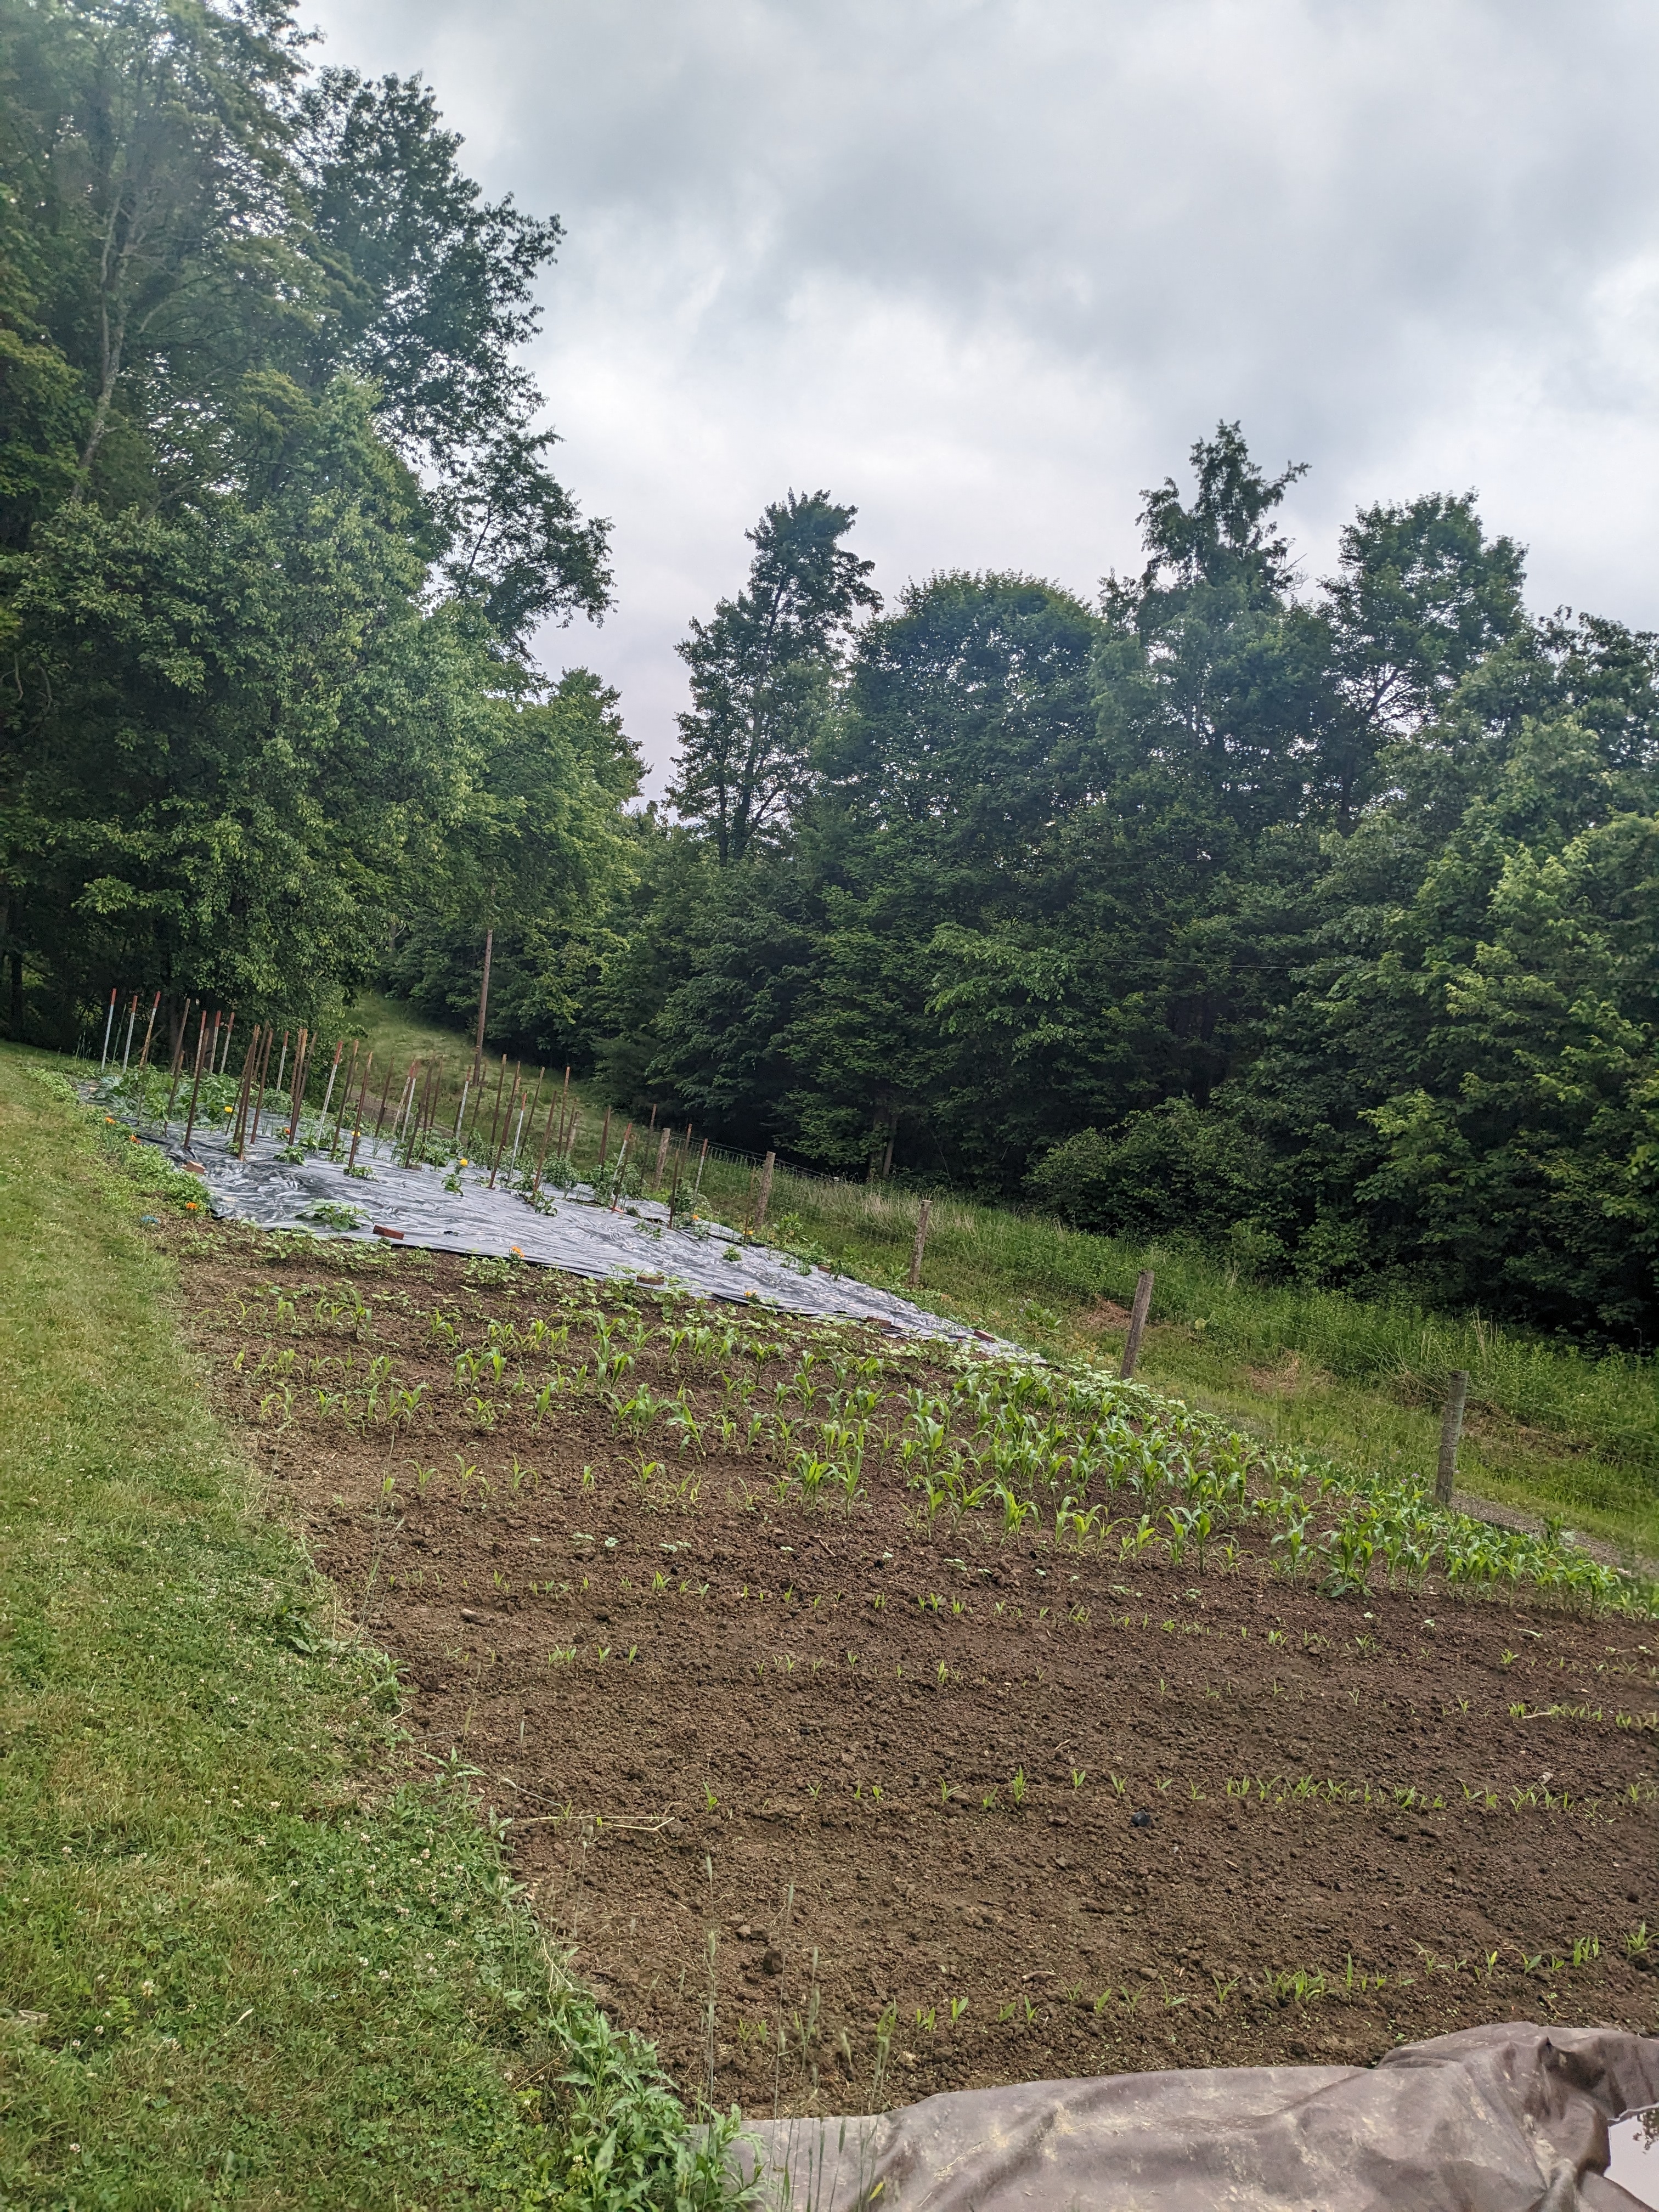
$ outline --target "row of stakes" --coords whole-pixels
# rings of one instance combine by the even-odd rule
[[[276,1026],[255,1024],[246,1048],[228,1151],[240,1159],[258,1138],[270,1088],[288,1097],[287,1144],[298,1143],[317,1040],[308,1030],[283,1030],[275,1085],[270,1084],[270,1059],[279,1048]],[[227,1073],[237,1017],[186,1000],[173,1055],[163,1133],[173,1118],[185,1068],[191,1012],[199,1014],[182,1147],[191,1152],[204,1077]],[[520,1060],[502,1112],[508,1060],[502,1054],[497,1075],[486,1155],[491,1162],[489,1187],[494,1188],[504,1164],[510,1174],[516,1165],[526,1123],[533,1129],[546,1071],[540,1069],[529,1095]],[[423,1074],[416,1054],[405,1077],[390,1133],[407,1167],[424,1153],[435,1123],[444,1072],[441,1062],[430,1062]],[[567,1065],[561,1091],[550,1101],[531,1192],[539,1194],[548,1158],[572,1154],[581,1116],[570,1097],[571,1068]],[[364,1130],[374,1052],[368,1052],[358,1073],[359,1041],[352,1041],[329,1152],[337,1158],[354,1083],[358,1091],[347,1165],[354,1170]],[[672,1224],[695,1136],[690,1121],[680,1136],[666,1123],[658,1131],[655,1109],[643,1138],[659,1138],[653,1186],[659,1191],[669,1180],[669,1154],[674,1153],[667,1207]],[[765,1222],[776,1156],[770,1152],[750,1177],[742,1234],[753,1235]],[[452,1139],[458,1153],[469,1102],[474,1109],[469,1140],[476,1137],[487,1085],[477,1059],[463,1083]],[[325,1129],[346,1051],[343,1039],[335,1046],[318,1122]],[[130,994],[120,1066],[128,1073],[142,994]],[[637,1125],[628,1121],[618,1150],[612,1206],[617,1206]],[[149,1063],[161,994],[154,993],[137,1063],[141,1072]],[[100,1073],[108,1070],[120,994],[110,992]],[[373,1142],[378,1146],[385,1131],[392,1070],[388,1066],[376,1112]],[[606,1107],[601,1128],[597,1178],[604,1179],[609,1155],[612,1110]],[[702,1139],[687,1204],[696,1204],[710,1142]],[[928,1207],[925,1200],[915,1256],[918,1265]],[[290,1044],[295,1054],[292,1078],[287,1073]]]
[[[232,1146],[239,1158],[257,1137],[275,1028],[255,1025],[244,1062]],[[1463,1370],[1448,1375],[1435,1485],[1437,1502],[1449,1508],[1453,1498],[1469,1376]],[[538,1071],[535,1097],[513,1122],[521,1094],[523,1063],[519,1063],[505,1121],[499,1117],[507,1059],[502,1055],[491,1121],[489,1187],[495,1188],[509,1126],[514,1129],[509,1172],[516,1163],[526,1109],[532,1124],[545,1070]],[[410,1115],[417,1086],[418,1058],[411,1062],[392,1132],[394,1146],[409,1115],[404,1165],[429,1136],[441,1081],[441,1067],[434,1062],[425,1082],[420,1115]],[[189,1152],[203,1071],[222,1073],[228,1063],[234,1011],[221,1030],[222,1016],[216,1011],[210,1025],[203,1005],[184,1146]],[[1154,1285],[1154,1272],[1144,1269],[1138,1276],[1121,1365],[1121,1380],[1133,1378],[1148,1318]],[[573,1109],[566,1124],[571,1069],[567,1065],[562,1094],[550,1103],[532,1194],[539,1192],[557,1112],[560,1158],[573,1147],[580,1115]],[[750,1178],[742,1233],[750,1237],[764,1224],[776,1157],[769,1151]],[[311,1045],[306,1029],[297,1034],[288,1142],[298,1138]],[[919,1288],[931,1213],[931,1199],[922,1198],[908,1275],[909,1288]],[[173,1082],[162,1130],[170,1120],[181,1078],[191,1006],[187,1000],[172,1068]],[[474,1091],[475,1131],[483,1090],[476,1058],[473,1076],[464,1081],[453,1133],[458,1149],[470,1090]],[[672,1226],[693,1133],[690,1121],[677,1147],[668,1218]],[[373,1051],[364,1064],[348,1165],[356,1166]],[[653,1185],[662,1188],[673,1131],[665,1125],[659,1138]],[[337,1042],[319,1119],[325,1126],[343,1047]],[[129,1004],[122,1067],[127,1068],[141,995],[134,992]],[[107,1065],[119,990],[111,990],[100,1073]],[[148,1059],[161,993],[154,994],[138,1064],[142,1071]],[[628,1121],[618,1152],[616,1206],[635,1124]],[[607,1105],[602,1127],[598,1176],[605,1176],[611,1115]],[[704,1138],[689,1203],[696,1205],[709,1147]],[[388,1068],[375,1127],[377,1144],[383,1127],[392,1075]],[[282,1091],[290,1036],[284,1030],[276,1088]],[[354,1040],[343,1097],[349,1097],[359,1048]],[[330,1148],[337,1157],[344,1105]],[[257,1060],[258,1090],[251,1081]]]

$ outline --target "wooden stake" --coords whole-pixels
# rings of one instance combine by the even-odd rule
[[[331,1161],[337,1157],[343,1130],[343,1117],[349,1106],[351,1087],[356,1075],[356,1064],[360,1048],[360,1040],[354,1039],[342,1097],[342,1105],[337,1115],[336,1128],[330,1149]]]
[[[430,1083],[430,1066],[412,1070],[407,1090],[407,1103],[401,1114],[399,1124],[394,1125],[394,1140],[398,1138],[400,1125],[403,1164],[407,1170],[412,1164],[414,1150],[423,1122],[426,1100]]]
[[[190,1106],[182,1148],[187,1153],[190,1146],[209,1031],[207,1014],[204,1007],[202,1013]]]
[[[1154,1282],[1153,1272],[1146,1269],[1138,1275],[1121,1370],[1121,1379],[1127,1381],[1132,1378],[1139,1352],[1142,1338],[1148,1317]]]
[[[284,1082],[290,1037],[290,1033],[285,1028],[283,1036],[277,1077],[273,1087],[279,1097],[282,1092]]]
[[[263,1031],[261,1024],[255,1023],[246,1052],[239,1092],[238,1107],[234,1127],[234,1148],[239,1158],[242,1155],[247,1124],[252,1074],[256,1066],[259,1044]]]
[[[192,1001],[187,997],[172,1070],[172,1080],[167,1104],[163,1119],[163,1133],[171,1117],[181,1076],[184,1056],[187,1045],[189,1012]]]
[[[299,1033],[295,1047],[295,1062],[290,1103],[290,1118],[287,1141],[290,1148],[296,1145],[303,1103],[310,1045],[310,1031],[303,1027]]]
[[[436,1060],[434,1064],[427,1110],[422,1133],[421,1148],[422,1159],[430,1145],[441,1107],[445,1071],[443,1060]]]
[[[256,1024],[252,1030],[240,1080],[236,1111],[234,1121],[231,1148],[239,1158],[242,1156],[246,1128],[252,1075],[256,1064],[262,1025]]]
[[[1469,1376],[1466,1370],[1452,1370],[1448,1376],[1448,1392],[1443,1415],[1436,1484],[1436,1500],[1440,1505],[1449,1508],[1453,1499],[1462,1426],[1463,1422]]]
[[[139,1072],[143,1072],[147,1065],[156,1015],[161,994],[158,988],[155,994],[144,1036],[139,1063]]]
[[[769,1152],[763,1163],[756,1206],[755,1231],[757,1235],[763,1226],[771,1192],[775,1158],[775,1152]]]
[[[559,1117],[561,1129],[562,1126],[562,1106],[561,1099],[550,1099],[542,1145],[537,1163],[532,1189],[532,1196],[539,1194],[545,1162],[552,1136],[556,1115]]]
[[[374,1134],[375,1143],[379,1143],[384,1126],[386,1110],[389,1099],[389,1089],[392,1066],[388,1062],[381,1099],[380,1103]]]
[[[404,1121],[405,1115],[411,1109],[420,1060],[417,1055],[411,1060],[400,1091],[399,1104],[394,1114],[390,1133],[391,1142],[395,1152]]]
[[[122,1072],[124,1077],[127,1071],[139,994],[135,992],[131,997],[125,1038]]]
[[[492,1107],[492,1116],[489,1136],[485,1148],[485,1157],[494,1157],[496,1136],[506,1076],[507,1055],[503,1054],[501,1060],[495,1099]]]
[[[565,1132],[566,1108],[568,1103],[570,1085],[570,1067],[567,1063],[559,1103],[559,1156],[562,1158],[567,1149]]]
[[[508,1100],[506,1115],[501,1124],[499,1146],[494,1148],[489,1188],[495,1188],[497,1174],[505,1153],[507,1134],[520,1091],[522,1062],[515,1071],[513,1091]]]
[[[491,1169],[489,1172],[489,1188],[495,1188],[495,1178],[507,1151],[507,1132],[514,1124],[514,1106],[518,1106],[518,1087],[525,1078],[525,1062],[520,1060],[514,1070],[514,1087],[507,1094],[507,1111],[500,1119],[500,1145],[495,1139],[499,1136],[493,1118],[489,1125],[489,1155],[491,1158]],[[502,1066],[507,1066],[507,1060],[502,1060]]]
[[[627,1156],[634,1124],[630,1118],[625,1127],[619,1149],[616,1182],[616,1192],[613,1197],[611,1211],[617,1210],[623,1193]]]
[[[483,1054],[493,949],[493,925],[487,932],[475,1048],[474,1083],[482,1081]]]
[[[181,1071],[184,1054],[187,1048],[188,1022],[193,1001],[188,994],[185,1000],[181,1014],[179,1030],[171,1060],[170,1071],[176,1089],[177,1080]]]
[[[920,1287],[922,1262],[931,1213],[931,1198],[923,1197],[921,1205],[908,1276],[908,1285],[913,1291]]]
[[[274,1024],[266,1027],[261,1048],[256,1079],[254,1105],[249,1143],[256,1145],[266,1095],[270,1054],[275,1040]]]
[[[325,1124],[343,1050],[343,1039],[337,1041],[319,1115],[319,1126]]]
[[[364,1063],[363,1074],[356,1110],[354,1119],[354,1133],[349,1150],[348,1163],[348,1171],[356,1166],[358,1146],[362,1131],[364,1111],[368,1085],[372,1067],[374,1054],[372,1048],[368,1054]]]
[[[413,1167],[417,1152],[423,1155],[436,1110],[439,1093],[441,1086],[442,1064],[435,1059],[429,1066],[424,1085],[421,1109],[415,1117],[414,1127],[405,1151],[405,1167]]]
[[[412,1161],[413,1153],[424,1134],[428,1109],[430,1101],[435,1062],[429,1061],[420,1072],[411,1099],[409,1116],[404,1127],[405,1164]]]

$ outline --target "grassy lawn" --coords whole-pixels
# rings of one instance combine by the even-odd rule
[[[346,1036],[359,1036],[375,1050],[378,1059],[388,1056],[399,1071],[416,1055],[436,1054],[447,1060],[458,1071],[471,1060],[471,1040],[453,1030],[432,1024],[407,1005],[375,992],[363,992],[352,1009],[346,1023]]]
[[[1459,1489],[1563,1522],[1647,1560],[1659,1556],[1659,1368],[1652,1359],[1589,1355],[1464,1319],[1364,1303],[1326,1291],[1253,1281],[1188,1250],[1143,1249],[1113,1239],[1068,1232],[1046,1218],[950,1200],[934,1205],[920,1297],[939,1310],[1054,1355],[1116,1356],[1122,1333],[1106,1307],[1127,1306],[1139,1268],[1157,1273],[1152,1319],[1138,1370],[1142,1379],[1280,1445],[1360,1473],[1432,1473],[1445,1374],[1457,1366],[1472,1375]],[[904,1288],[920,1202],[914,1194],[778,1173],[768,1232],[869,1281]],[[418,1049],[446,1057],[458,1085],[470,1050],[464,1036],[423,1026],[394,1001],[366,995],[354,1018],[379,1056],[389,1053],[398,1073]],[[740,1220],[750,1181],[747,1169],[714,1160],[704,1173],[704,1211]],[[584,1108],[578,1160],[594,1160],[604,1108],[578,1085]]]
[[[262,1515],[256,1477],[227,1451],[174,1320],[173,1267],[142,1215],[176,1218],[177,1194],[138,1188],[117,1155],[52,1095],[24,1054],[0,1049],[0,2203],[15,2207],[376,2206],[611,2203],[641,2176],[657,2203],[678,2160],[680,2115],[642,2061],[546,1958],[461,1776],[416,1770],[396,1729],[397,1682],[343,1616],[288,1533]],[[594,2181],[595,2149],[616,2134],[612,2180]]]

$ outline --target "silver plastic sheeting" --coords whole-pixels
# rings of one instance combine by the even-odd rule
[[[615,1209],[597,1203],[585,1185],[567,1194],[544,1191],[540,1208],[514,1190],[489,1188],[487,1173],[462,1170],[457,1193],[446,1189],[446,1170],[428,1166],[404,1168],[389,1150],[360,1146],[358,1160],[373,1170],[368,1182],[348,1176],[344,1163],[316,1154],[296,1163],[279,1158],[284,1140],[263,1135],[239,1160],[214,1133],[197,1133],[187,1163],[180,1146],[171,1139],[163,1147],[175,1163],[198,1168],[214,1213],[264,1226],[375,1241],[378,1231],[392,1231],[392,1242],[468,1255],[518,1257],[592,1278],[665,1283],[699,1296],[751,1302],[821,1318],[840,1316],[873,1321],[908,1334],[958,1341],[991,1340],[895,1295],[796,1261],[763,1245],[739,1245],[731,1228],[706,1221],[668,1229],[666,1207],[657,1201],[626,1200]],[[355,1208],[359,1220],[351,1230],[326,1224],[314,1216],[319,1204]]]
[[[1474,2029],[1390,2051],[1375,2068],[1305,2067],[1217,2069],[1052,2081],[937,2096],[879,2118],[759,2122],[749,2128],[737,2160],[745,2180],[758,2177],[763,2206],[843,2212],[1627,2212],[1656,2201],[1632,2160],[1615,2160],[1626,2187],[1610,2176],[1610,2126],[1621,2114],[1659,2100],[1659,2041],[1613,2030],[1513,2025]]]

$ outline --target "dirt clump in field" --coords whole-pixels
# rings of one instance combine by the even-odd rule
[[[1508,2018],[1611,2022],[1651,2033],[1659,2021],[1655,1803],[1659,1632],[1642,1620],[1379,1587],[1337,1601],[1268,1571],[1265,1536],[1202,1572],[1095,1528],[1057,1543],[1052,1509],[1007,1533],[995,1509],[929,1505],[890,1437],[914,1433],[958,1370],[866,1328],[828,1328],[491,1263],[289,1243],[219,1227],[178,1238],[190,1306],[225,1418],[244,1425],[278,1510],[301,1526],[346,1607],[396,1665],[415,1741],[440,1759],[457,1752],[507,1830],[514,1874],[616,2020],[653,2039],[684,2089],[757,2111],[874,2107],[945,2088],[1167,2066],[1372,2060],[1398,2042]],[[830,1449],[844,1478],[855,1418],[866,1425],[854,1496],[810,1470]]]
[[[1261,1396],[1285,1399],[1298,1398],[1330,1387],[1334,1377],[1319,1367],[1305,1364],[1298,1352],[1286,1353],[1272,1367],[1246,1369],[1246,1376],[1252,1388]]]
[[[1109,1298],[1102,1298],[1079,1316],[1076,1326],[1083,1334],[1121,1334],[1127,1330],[1132,1317],[1130,1311]]]

